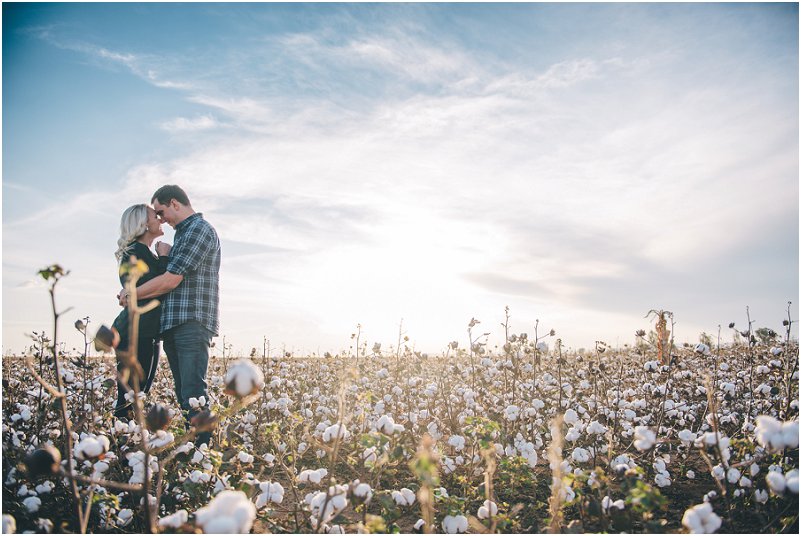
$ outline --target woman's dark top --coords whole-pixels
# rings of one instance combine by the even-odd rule
[[[137,282],[137,287],[165,272],[169,257],[156,257],[149,248],[140,242],[135,241],[130,248],[122,255],[121,265],[127,264],[132,256],[145,262],[149,268],[148,272],[140,277]],[[139,323],[139,338],[156,338],[160,332],[161,303],[156,308],[140,316]],[[127,347],[128,333],[128,310],[126,307],[114,321],[113,327],[117,329],[121,337],[120,347]],[[128,278],[128,273],[120,273],[120,282],[124,288]],[[138,301],[138,305],[143,306],[155,298],[148,298]],[[162,295],[154,299],[162,300]]]

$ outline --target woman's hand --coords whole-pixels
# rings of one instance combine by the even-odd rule
[[[155,246],[157,254],[161,257],[168,256],[172,248],[173,247],[169,244],[159,241]]]

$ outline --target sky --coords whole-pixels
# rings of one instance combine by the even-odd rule
[[[509,306],[511,333],[555,332],[566,348],[592,348],[598,339],[613,345],[633,344],[635,330],[653,328],[652,308],[674,313],[676,342],[697,342],[702,331],[731,342],[730,321],[745,329],[747,307],[755,326],[781,330],[790,300],[792,319],[798,318],[799,272],[798,4],[3,4],[2,61],[2,353],[21,352],[32,343],[26,334],[53,330],[47,286],[36,278],[38,269],[56,262],[71,272],[58,285],[59,332],[67,348],[84,348],[73,321],[88,315],[91,333],[117,316],[119,283],[114,255],[122,211],[132,204],[148,202],[159,185],[178,183],[219,234],[222,246],[220,332],[235,353],[248,353],[268,338],[272,348],[301,354],[348,351],[359,324],[362,342],[396,346],[400,330],[415,350],[438,354],[453,340],[467,346],[469,321],[475,317],[490,346],[503,342],[504,307]],[[165,241],[172,242],[173,231],[165,224]]]

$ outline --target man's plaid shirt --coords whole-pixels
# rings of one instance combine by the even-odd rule
[[[195,320],[212,332],[214,336],[219,335],[219,272],[221,257],[221,251],[219,239],[213,227],[204,220],[201,213],[195,213],[175,226],[174,244],[169,255],[168,272],[183,276],[183,281],[164,298],[161,317],[161,333],[191,320]]]

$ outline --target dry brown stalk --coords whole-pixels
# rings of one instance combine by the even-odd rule
[[[562,510],[563,497],[562,492],[564,485],[563,481],[562,466],[563,459],[562,456],[563,438],[562,434],[563,414],[558,414],[551,423],[551,442],[547,452],[549,461],[552,468],[552,480],[551,495],[549,499],[549,511],[551,520],[548,529],[548,533],[560,533],[563,519]]]

